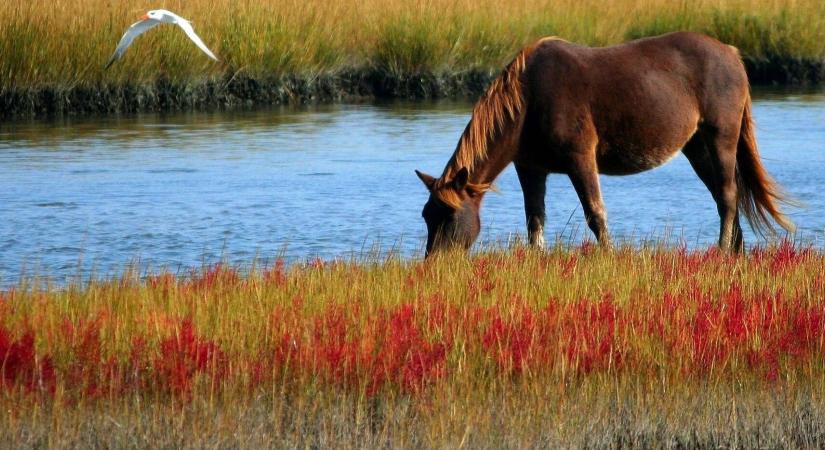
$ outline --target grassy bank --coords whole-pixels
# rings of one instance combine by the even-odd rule
[[[289,267],[279,263],[244,274],[223,265],[181,276],[162,273],[140,278],[130,273],[110,281],[47,289],[23,285],[0,296],[0,439],[12,446],[209,447],[360,447],[561,446],[586,447],[818,447],[825,444],[825,253],[784,243],[772,248],[755,248],[746,257],[731,257],[712,250],[692,252],[664,248],[600,250],[589,244],[537,253],[522,248],[428,261],[327,262],[319,260]]]
[[[73,112],[95,112],[243,106],[256,103],[331,100],[354,97],[420,97],[479,93],[487,81],[524,44],[547,34],[590,45],[606,45],[674,30],[692,30],[706,33],[741,48],[753,81],[783,83],[820,82],[825,76],[825,13],[818,0],[701,0],[695,1],[641,0],[599,1],[593,0],[515,1],[504,4],[490,0],[367,1],[267,0],[168,1],[157,4],[194,21],[196,30],[222,61],[216,64],[207,59],[175,27],[162,27],[140,38],[110,71],[101,70],[124,30],[144,12],[145,4],[131,0],[104,3],[91,0],[67,0],[44,7],[35,2],[12,0],[0,13],[0,104],[4,115]]]

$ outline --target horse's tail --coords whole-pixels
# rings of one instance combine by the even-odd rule
[[[748,95],[743,113],[737,151],[737,162],[738,206],[755,232],[764,235],[766,231],[770,233],[774,231],[770,218],[789,232],[793,232],[795,226],[779,209],[778,203],[793,203],[770,176],[761,163],[754,132],[753,121],[751,111],[751,99]]]

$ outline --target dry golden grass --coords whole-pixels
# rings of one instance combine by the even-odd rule
[[[426,71],[498,70],[525,44],[541,36],[554,35],[589,45],[604,45],[674,30],[702,31],[736,46],[749,58],[804,58],[822,61],[825,56],[825,10],[819,0],[624,0],[607,2],[600,0],[517,0],[504,3],[492,0],[335,0],[223,0],[161,1],[150,6],[169,9],[193,21],[196,30],[222,61],[213,64],[174,27],[165,26],[140,37],[110,71],[101,70],[125,29],[146,11],[147,3],[131,0],[107,2],[88,0],[64,0],[46,3],[23,0],[8,0],[0,12],[0,91],[47,87],[63,89],[86,86],[151,82],[163,77],[175,82],[193,82],[207,78],[226,78],[241,74],[257,77],[276,77],[291,73],[307,76],[350,68],[379,70],[393,75]]]
[[[0,417],[0,439],[9,448],[252,448],[589,448],[789,448],[821,448],[825,443],[825,394],[821,382],[813,390],[808,386],[795,386],[772,390],[750,386],[696,384],[691,386],[646,385],[627,381],[563,387],[536,382],[488,392],[469,385],[452,391],[440,391],[431,399],[386,398],[377,403],[345,394],[333,395],[327,392],[294,399],[275,393],[240,401],[186,404],[148,402],[136,399],[54,410],[30,405]]]

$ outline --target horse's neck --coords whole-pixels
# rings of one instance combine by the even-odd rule
[[[470,182],[477,184],[492,184],[501,173],[514,159],[518,150],[522,126],[521,121],[519,120],[514,123],[509,123],[501,130],[496,132],[494,137],[487,139],[487,149],[483,158],[477,159],[470,173]],[[450,163],[455,165],[455,157]],[[461,167],[454,167],[453,170],[456,171]]]

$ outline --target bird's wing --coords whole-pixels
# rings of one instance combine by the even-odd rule
[[[116,60],[120,58],[136,37],[159,24],[159,21],[152,19],[145,19],[131,25],[121,38],[115,51],[106,65],[104,69],[108,69]]]
[[[179,18],[176,22],[178,26],[180,26],[191,40],[204,52],[211,58],[216,61],[219,61],[215,56],[207,47],[200,38],[195,32],[190,22],[186,21],[185,19]]]

